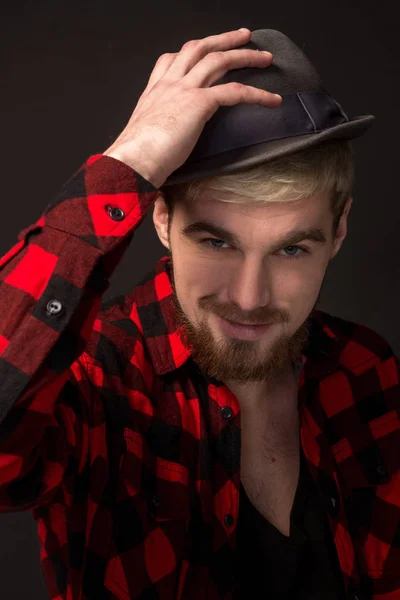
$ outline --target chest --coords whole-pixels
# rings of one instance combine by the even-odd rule
[[[241,482],[251,503],[258,511],[285,535],[290,535],[290,516],[299,479],[300,465],[300,439],[299,422],[297,410],[293,410],[281,423],[273,423],[264,415],[245,416],[242,420],[241,462],[240,469]]]

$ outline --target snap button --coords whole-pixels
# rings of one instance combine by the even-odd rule
[[[351,600],[362,600],[363,597],[360,594],[358,587],[356,587],[354,583],[351,579],[348,584],[349,587],[348,592],[349,592],[348,599]]]
[[[46,307],[46,312],[50,315],[56,315],[60,313],[62,309],[62,303],[58,300],[54,299],[54,300],[48,302],[47,306]]]
[[[326,498],[327,509],[330,515],[335,516],[335,517],[339,515],[340,509],[340,501],[337,497],[333,496],[331,496]]]
[[[224,419],[229,419],[232,417],[233,413],[232,409],[230,407],[226,406],[221,409],[221,414]]]
[[[117,207],[113,208],[109,206],[108,205],[107,210],[109,215],[112,219],[116,221],[120,221],[124,219],[125,215],[124,211],[121,208]]]
[[[159,496],[155,495],[154,495],[151,500],[151,502],[154,508],[158,508],[161,502]]]
[[[382,476],[386,476],[388,474],[386,469],[384,465],[381,464],[377,466],[377,472]]]
[[[232,514],[226,514],[224,518],[224,522],[226,526],[232,526],[234,522],[234,518]]]

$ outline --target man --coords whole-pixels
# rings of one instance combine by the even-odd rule
[[[369,128],[373,116],[349,119],[323,87],[309,60],[284,34],[271,30],[237,30],[186,43],[179,53],[161,56],[125,130],[104,154],[91,157],[1,261],[0,374],[0,509],[33,511],[42,545],[42,563],[50,597],[86,600],[149,598],[208,599],[253,597],[400,600],[399,545],[400,486],[399,364],[386,341],[368,328],[315,309],[328,264],[338,252],[347,232],[352,167],[347,140]],[[152,206],[155,229],[169,253],[130,294],[99,305],[110,276],[143,218]]]

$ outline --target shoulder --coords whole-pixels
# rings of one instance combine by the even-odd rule
[[[338,346],[340,349],[340,363],[344,366],[351,370],[365,370],[371,365],[388,361],[398,361],[390,343],[385,336],[375,329],[362,323],[343,318],[320,310],[315,310],[315,316],[317,321],[327,334],[336,338]]]

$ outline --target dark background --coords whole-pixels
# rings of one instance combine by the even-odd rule
[[[351,116],[372,113],[378,118],[369,133],[353,143],[356,153],[356,180],[353,205],[350,213],[348,238],[329,269],[319,308],[347,319],[364,323],[385,336],[396,352],[400,354],[400,331],[398,315],[400,303],[400,273],[399,260],[400,214],[398,186],[399,94],[399,66],[398,25],[394,2],[367,3],[362,0],[317,0],[266,2],[223,0],[141,2],[49,0],[45,2],[17,2],[0,10],[0,82],[1,185],[0,256],[15,242],[19,231],[37,219],[55,193],[89,155],[104,151],[124,126],[145,86],[156,59],[163,52],[177,52],[185,41],[241,27],[278,29],[286,33],[305,51],[322,75],[327,88]],[[2,600],[48,599],[40,568],[36,526],[30,513],[0,515],[0,596]],[[149,212],[113,278],[107,296],[131,290],[166,251],[159,241]]]

